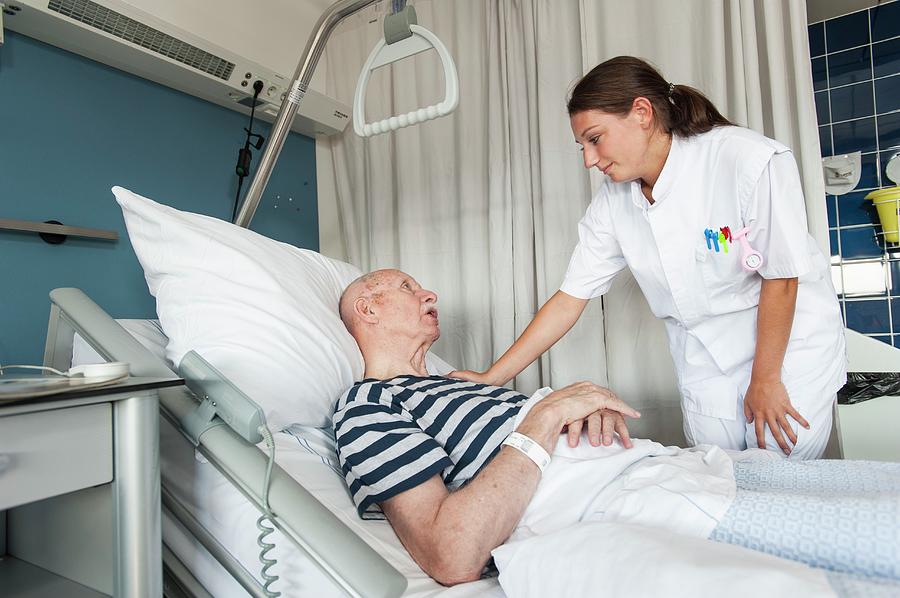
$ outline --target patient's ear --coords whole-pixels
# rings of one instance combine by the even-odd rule
[[[357,316],[363,321],[369,323],[375,323],[378,319],[372,308],[372,301],[371,303],[367,297],[358,297],[353,304],[354,310]]]

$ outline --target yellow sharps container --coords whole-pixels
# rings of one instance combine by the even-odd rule
[[[865,199],[871,200],[875,206],[880,220],[883,233],[886,241],[890,243],[900,243],[900,228],[898,228],[898,214],[900,214],[900,186],[895,186],[870,192],[865,197]]]

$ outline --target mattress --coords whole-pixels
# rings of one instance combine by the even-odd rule
[[[400,542],[387,520],[360,520],[340,474],[331,434],[326,430],[296,426],[274,434],[276,462],[354,532],[408,579],[408,587],[404,596],[411,598],[504,597],[496,578],[487,578],[449,588],[437,584],[418,567]],[[257,522],[260,511],[210,463],[164,417],[160,423],[161,482],[164,488],[171,493],[254,578],[261,582]],[[286,596],[340,597],[346,595],[292,540],[276,529],[267,539],[276,546],[267,556],[278,561],[268,572],[280,577],[269,588]],[[211,594],[217,597],[247,596],[246,592],[200,543],[169,514],[164,512],[162,520],[163,542]],[[153,320],[119,320],[120,324],[155,355],[163,359],[166,338]],[[73,365],[104,361],[77,335],[73,345]]]

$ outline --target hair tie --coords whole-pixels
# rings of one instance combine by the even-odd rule
[[[675,84],[673,83],[669,83],[668,86],[668,91],[667,96],[670,100],[672,96],[675,88]]]

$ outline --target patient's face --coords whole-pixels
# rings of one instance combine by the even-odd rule
[[[417,281],[409,275],[399,270],[386,270],[380,272],[377,285],[373,290],[372,302],[383,328],[400,335],[434,341],[440,336],[436,294],[421,287]]]

